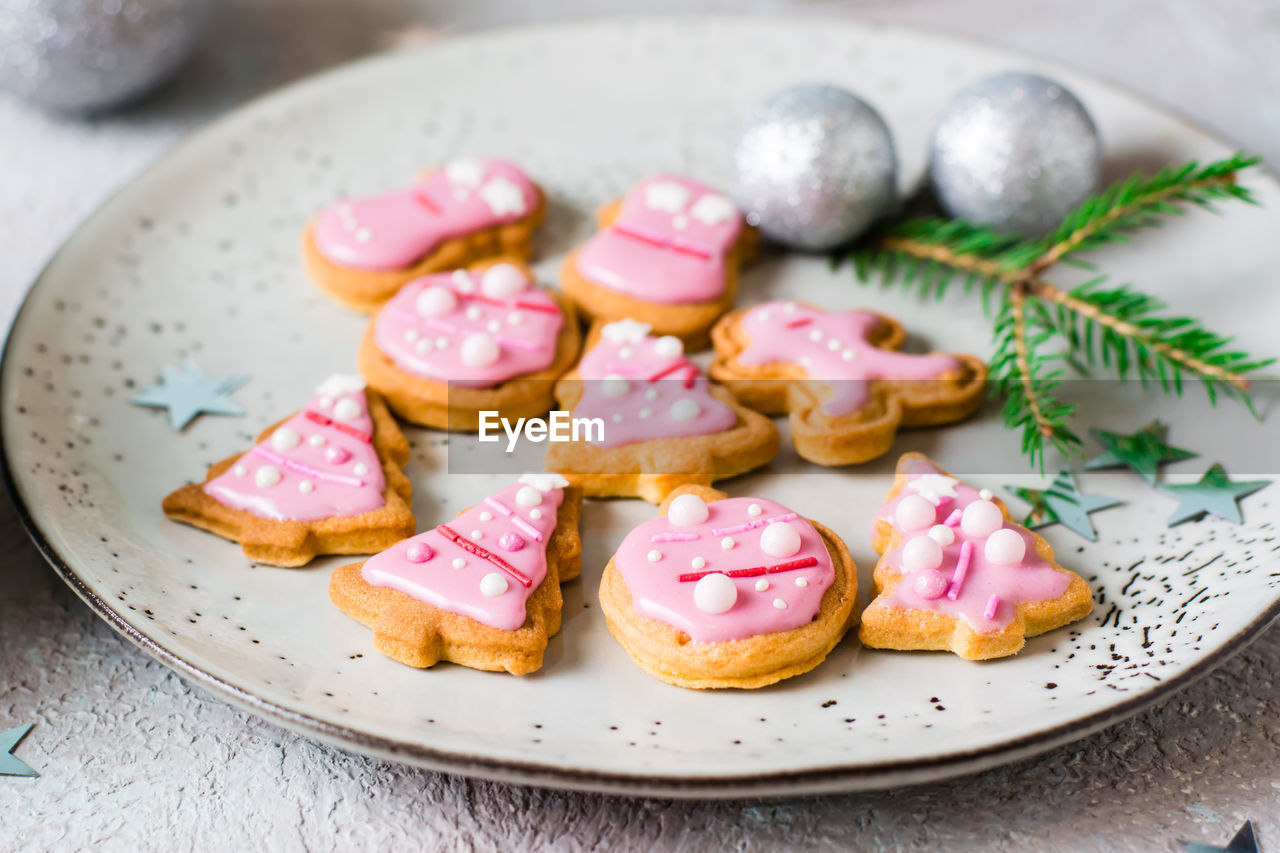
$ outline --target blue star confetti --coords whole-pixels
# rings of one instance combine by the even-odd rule
[[[1106,496],[1080,493],[1074,477],[1069,470],[1062,469],[1048,489],[1041,490],[1010,486],[1004,487],[1032,507],[1022,525],[1031,528],[1038,528],[1056,523],[1061,524],[1086,539],[1096,541],[1098,537],[1089,517],[1090,513],[1118,505],[1123,502]]]
[[[34,725],[29,723],[8,730],[0,734],[0,776],[13,776],[34,777],[39,775],[35,770],[11,754],[12,751],[31,729]]]
[[[1233,838],[1223,847],[1192,842],[1181,842],[1188,853],[1260,853],[1252,821],[1246,821]]]
[[[130,399],[131,403],[142,406],[167,409],[172,427],[180,431],[199,414],[243,415],[245,410],[228,396],[247,381],[247,376],[208,377],[193,363],[188,361],[179,367],[165,365],[160,383],[146,388]]]
[[[1238,504],[1239,500],[1269,485],[1270,480],[1232,482],[1219,462],[1208,469],[1196,484],[1161,485],[1161,489],[1179,498],[1180,504],[1167,522],[1170,527],[1211,513],[1237,524],[1243,523],[1243,517]]]
[[[1084,468],[1090,470],[1127,466],[1144,478],[1148,483],[1154,485],[1159,464],[1190,458],[1198,455],[1193,452],[1166,444],[1163,439],[1166,427],[1158,420],[1131,434],[1121,434],[1098,429],[1091,430],[1094,437],[1104,447],[1104,452],[1086,462]]]

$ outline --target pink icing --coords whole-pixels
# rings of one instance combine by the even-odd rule
[[[1016,531],[1025,541],[1025,557],[1014,565],[992,564],[984,554],[985,538],[969,537],[958,524],[953,529],[955,541],[943,548],[943,561],[938,570],[952,581],[947,594],[934,598],[925,597],[920,590],[929,591],[930,583],[922,581],[917,584],[917,576],[933,570],[906,573],[905,579],[877,601],[885,607],[932,611],[963,619],[973,630],[981,634],[998,633],[1014,620],[1018,604],[1056,599],[1065,592],[1070,582],[1068,575],[1055,569],[1035,553],[1033,537],[1024,527],[1005,520],[1002,528]],[[925,477],[930,477],[922,486],[927,493],[929,485],[936,485],[954,490],[954,500],[939,511],[936,523],[944,523],[943,516],[981,499],[978,490],[950,477],[943,481],[932,478],[945,476],[927,461],[917,460],[910,467],[902,493],[879,509],[875,519],[888,521],[905,536],[901,545],[881,559],[883,563],[901,573],[903,547],[910,538],[927,533],[928,528],[909,532],[901,531],[895,520],[896,505],[907,496],[920,493],[911,486]],[[969,558],[959,591],[953,600],[950,595],[955,586],[954,575],[967,542]]]
[[[708,301],[720,297],[726,282],[725,256],[738,238],[743,225],[742,215],[727,198],[706,186],[686,178],[660,174],[637,185],[624,199],[617,219],[582,247],[575,262],[580,273],[596,284],[648,301],[667,304]]]
[[[800,534],[800,549],[793,555],[781,558],[764,553],[760,545],[763,526],[730,535],[734,547],[724,550],[719,529],[737,527],[746,522],[789,515],[788,508],[762,498],[733,498],[708,503],[708,520],[693,526],[676,526],[666,516],[644,523],[630,532],[616,551],[615,564],[631,593],[635,611],[685,632],[693,642],[715,642],[789,630],[810,623],[819,610],[824,592],[834,583],[834,567],[821,536],[805,518],[793,517],[788,521]],[[734,605],[723,613],[706,613],[695,604],[696,581],[679,579],[681,575],[732,572],[805,560],[812,557],[813,565],[791,570],[730,578],[738,594]],[[669,538],[671,533],[698,535],[692,540]],[[654,562],[649,556],[655,549],[662,557]],[[763,580],[768,587],[758,591],[757,584]],[[751,505],[760,507],[757,515],[751,514]],[[786,607],[775,606],[775,599],[784,603]]]
[[[306,408],[294,414],[265,440],[240,457],[230,468],[204,485],[204,491],[220,503],[267,519],[306,521],[363,514],[384,507],[386,485],[382,465],[372,444],[351,433],[372,436],[373,423],[369,414],[365,392],[353,383],[334,390],[321,386]],[[260,485],[261,469],[269,467],[279,473],[279,479],[267,485]],[[346,454],[341,463],[331,461],[330,451],[336,447]],[[296,443],[282,440],[291,432],[299,438]],[[316,435],[323,439],[322,445],[311,442]],[[344,420],[335,414],[349,415]]]
[[[862,310],[830,313],[794,302],[776,301],[754,306],[743,315],[741,327],[751,342],[737,356],[738,363],[749,366],[789,363],[801,366],[810,378],[818,381],[829,380],[830,397],[820,406],[823,412],[832,416],[849,414],[868,403],[868,382],[876,380],[930,380],[960,369],[960,361],[944,354],[916,355],[881,349],[868,342],[867,337],[880,324],[876,315]]]
[[[557,513],[564,497],[561,487],[540,491],[543,500],[533,508],[519,504],[515,495],[525,486],[517,482],[491,496],[512,512],[508,515],[484,501],[444,525],[414,536],[367,560],[362,569],[363,578],[373,586],[393,588],[429,605],[461,615],[501,630],[517,630],[526,622],[526,602],[547,574],[545,547],[556,526]],[[518,519],[537,531],[542,540],[513,551],[504,549],[499,543],[512,532],[513,521]],[[498,557],[530,581],[528,587],[498,565],[471,552],[448,536],[445,527]],[[497,572],[507,583],[503,593],[489,596],[482,589],[483,578]],[[411,560],[408,552],[420,544],[428,547],[415,549],[413,556],[431,555],[420,561]],[[465,562],[461,567],[454,567],[457,560]]]
[[[603,440],[595,443],[603,448],[660,438],[699,435],[728,430],[736,425],[737,417],[731,408],[711,395],[707,378],[697,367],[687,360],[673,338],[659,339],[645,333],[646,325],[623,321],[606,326],[606,333],[582,358],[577,370],[582,382],[582,395],[574,411],[574,417],[600,418],[604,422]],[[609,335],[609,329],[617,329],[620,333]],[[679,417],[694,411],[696,405],[696,413],[689,417]]]
[[[443,241],[520,219],[532,211],[538,203],[537,192],[529,178],[515,165],[498,159],[454,160],[409,188],[373,196],[344,200],[326,209],[316,219],[313,232],[317,249],[331,261],[349,268],[378,271],[409,268]]]
[[[565,320],[559,305],[547,291],[532,286],[509,297],[494,298],[481,293],[480,274],[461,270],[422,277],[405,284],[378,314],[374,322],[374,343],[407,373],[469,387],[490,387],[511,378],[546,368],[554,361],[558,336]],[[482,333],[491,336],[500,347],[496,361],[486,365],[467,365],[462,356],[462,342],[469,335]],[[458,301],[452,312],[424,317],[415,307],[422,290],[435,286],[447,287]]]

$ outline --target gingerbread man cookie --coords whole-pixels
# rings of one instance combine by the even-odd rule
[[[476,669],[524,674],[540,669],[549,637],[560,631],[562,603],[560,584],[578,576],[582,567],[578,526],[582,494],[557,475],[528,474],[442,525],[402,542],[365,561],[338,568],[330,579],[330,598],[337,607],[374,631],[374,647],[391,658],[424,669],[443,659]]]
[[[687,688],[759,688],[808,671],[820,664],[858,619],[856,568],[842,540],[830,530],[773,501],[755,497],[732,498],[704,486],[684,486],[673,492],[662,504],[663,516],[639,526],[628,534],[605,569],[600,588],[601,602],[609,630],[639,667],[660,680]]]
[[[494,411],[510,419],[541,416],[553,406],[555,381],[571,367],[580,349],[580,331],[572,304],[559,295],[536,286],[532,273],[523,264],[488,260],[464,270],[429,275],[407,283],[378,312],[365,335],[358,356],[360,371],[372,387],[384,396],[393,411],[409,421],[434,428],[472,431],[478,428],[479,411]]]
[[[545,216],[544,194],[516,165],[494,158],[456,159],[427,174],[410,187],[374,196],[343,200],[322,211],[309,225],[303,237],[304,264],[319,287],[348,307],[366,314],[373,311],[394,295],[404,283],[430,273],[462,267],[486,258],[502,256],[528,260],[533,232]]]
[[[657,503],[680,484],[707,484],[746,472],[772,461],[780,445],[777,430],[769,419],[740,405],[727,389],[708,382],[704,374],[685,357],[681,340],[674,336],[653,337],[647,324],[624,319],[594,328],[588,336],[587,348],[577,367],[556,385],[556,396],[561,408],[572,410],[572,417],[598,420],[602,428],[588,440],[551,444],[544,462],[549,469],[561,473],[592,497],[639,497]]]
[[[366,390],[361,378],[336,375],[323,382],[307,407],[264,431],[253,449],[212,465],[204,483],[184,486],[163,499],[163,510],[169,517],[241,543],[245,555],[260,563],[288,567],[303,566],[319,554],[371,554],[413,533],[415,522],[411,510],[411,486],[402,469],[409,459],[409,446],[378,394]]]
[[[790,413],[793,441],[800,456],[822,465],[842,465],[863,462],[889,452],[898,428],[948,424],[969,416],[981,405],[987,372],[984,362],[972,355],[958,354],[915,355],[898,352],[906,333],[892,318],[866,311],[829,312],[793,301],[774,301],[735,311],[722,319],[712,331],[716,355],[709,374],[730,388],[745,405],[767,414]]]
[[[882,556],[874,571],[875,598],[864,612],[860,638],[869,647],[906,650],[948,650],[971,661],[1009,656],[1022,649],[1027,639],[1086,617],[1094,607],[1091,591],[1083,579],[1055,562],[1052,547],[1041,536],[1010,520],[1003,502],[958,480],[920,453],[907,453],[899,460],[895,482],[872,525],[873,546]]]
[[[638,184],[626,197],[605,207],[598,216],[601,232],[567,257],[562,268],[562,286],[587,317],[607,322],[627,318],[648,323],[656,334],[678,336],[691,351],[706,347],[711,324],[734,304],[738,283],[738,267],[754,255],[757,242],[756,230],[746,225],[739,210],[727,197],[695,181],[672,175],[658,175]]]

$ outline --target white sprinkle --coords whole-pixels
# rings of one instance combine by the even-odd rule
[[[705,567],[706,563],[705,559],[699,556],[692,559],[691,563],[691,567],[696,570],[701,569]]]
[[[542,511],[539,509],[532,509],[529,514],[531,519],[538,520],[542,518]]]
[[[330,408],[333,404],[333,399],[328,396],[323,396],[318,400],[320,407],[325,408]]]
[[[823,334],[821,330],[817,329],[813,329],[808,336],[810,341],[817,342],[823,338]]]
[[[645,392],[645,399],[651,401],[658,399],[659,394],[658,390],[651,388]]]
[[[989,489],[984,489],[979,490],[979,497],[984,500],[991,500],[993,497],[993,492]]]
[[[356,230],[355,235],[356,241],[360,243],[367,243],[371,238],[371,233],[369,229],[365,227],[363,227]]]
[[[453,559],[452,564],[453,568],[458,569],[464,568],[466,565],[466,560],[460,557]]]
[[[255,485],[261,488],[268,488],[274,486],[280,481],[282,476],[280,471],[274,466],[270,465],[265,465],[257,469],[254,476]]]
[[[827,345],[829,349],[834,352],[841,348],[841,344],[838,340],[834,339],[829,339]]]
[[[759,578],[755,583],[755,587],[756,591],[762,592],[767,590],[771,587],[769,581],[763,578]]]
[[[404,335],[404,339],[409,342],[414,342],[419,338],[419,334],[416,329],[410,328],[405,331]]]
[[[311,447],[319,447],[324,445],[326,441],[325,437],[321,434],[317,433],[309,437],[308,442]]]
[[[314,490],[315,486],[312,481],[304,479],[298,483],[298,488],[301,493],[306,494],[310,493]]]
[[[797,577],[795,580],[795,585],[802,588],[808,586],[808,582],[806,578],[802,577]]]
[[[611,417],[612,422],[617,423],[622,423],[624,419],[622,413],[614,413]]]
[[[474,321],[479,320],[482,315],[482,310],[479,306],[473,305],[466,308],[465,315],[468,320]]]
[[[507,317],[507,322],[512,325],[519,325],[523,320],[523,314],[519,311],[511,311]]]
[[[247,470],[245,466],[240,464],[238,464],[233,467],[233,472],[236,476],[241,477],[245,476]]]
[[[483,595],[491,597],[501,595],[506,592],[509,587],[507,580],[503,575],[497,572],[489,572],[480,580],[479,589]]]
[[[432,349],[432,342],[427,339],[422,339],[417,342],[414,347],[415,351],[420,354],[424,354],[428,352]]]
[[[647,419],[651,417],[654,411],[650,408],[646,407],[640,410],[638,414],[641,419]]]
[[[496,320],[490,320],[487,325],[487,330],[492,333],[496,333],[500,331],[501,327],[501,323]]]
[[[484,522],[491,521],[493,517],[491,512],[487,511],[482,511],[479,515],[479,519]]]
[[[449,345],[449,340],[446,336],[441,336],[436,338],[435,343],[436,349],[441,350],[446,349]]]
[[[851,349],[847,349],[842,352],[841,356],[842,360],[847,361],[852,361],[856,356],[856,352]]]
[[[359,462],[353,468],[353,472],[358,476],[366,475],[369,471],[368,467],[365,463]]]
[[[625,347],[619,348],[618,355],[619,358],[625,360],[632,358],[634,354],[634,350],[630,347]]]
[[[662,553],[656,549],[652,549],[646,555],[648,562],[656,562],[662,559]]]
[[[761,515],[763,511],[762,507],[759,504],[753,503],[748,506],[748,514],[753,517]]]
[[[771,312],[767,309],[763,309],[759,311],[759,317],[762,322],[766,322],[770,320],[771,316]]]
[[[482,530],[476,529],[471,530],[471,539],[482,539],[484,534]]]
[[[781,598],[775,598],[773,601],[773,606],[775,609],[782,610],[787,608],[787,602]]]
[[[791,301],[787,301],[783,306],[783,312],[787,314],[794,314],[797,308],[796,303]]]
[[[731,537],[727,536],[722,538],[720,543],[722,550],[731,550],[735,545],[735,540]]]

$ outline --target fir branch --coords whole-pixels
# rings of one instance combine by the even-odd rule
[[[1050,234],[1039,238],[1018,238],[980,225],[931,217],[899,220],[886,225],[850,255],[860,280],[878,274],[885,286],[916,287],[922,296],[941,298],[952,280],[963,276],[965,292],[980,286],[985,310],[994,295],[1000,298],[993,331],[994,354],[990,364],[992,393],[1006,398],[1002,414],[1007,426],[1021,430],[1023,453],[1043,469],[1046,442],[1065,454],[1078,450],[1080,439],[1069,429],[1076,407],[1056,399],[1063,363],[1085,370],[1101,365],[1122,379],[1135,378],[1144,385],[1154,381],[1164,392],[1180,394],[1184,377],[1200,379],[1212,404],[1220,393],[1251,405],[1247,375],[1275,363],[1230,348],[1231,338],[1212,332],[1190,317],[1164,315],[1164,304],[1126,285],[1110,286],[1102,275],[1068,290],[1045,280],[1044,273],[1060,261],[1089,268],[1077,255],[1108,244],[1128,241],[1133,231],[1152,226],[1192,205],[1212,210],[1214,202],[1232,200],[1257,203],[1251,191],[1236,184],[1236,173],[1259,163],[1259,158],[1238,154],[1202,167],[1196,163],[1165,169],[1149,178],[1135,176],[1101,192],[1078,206]]]

